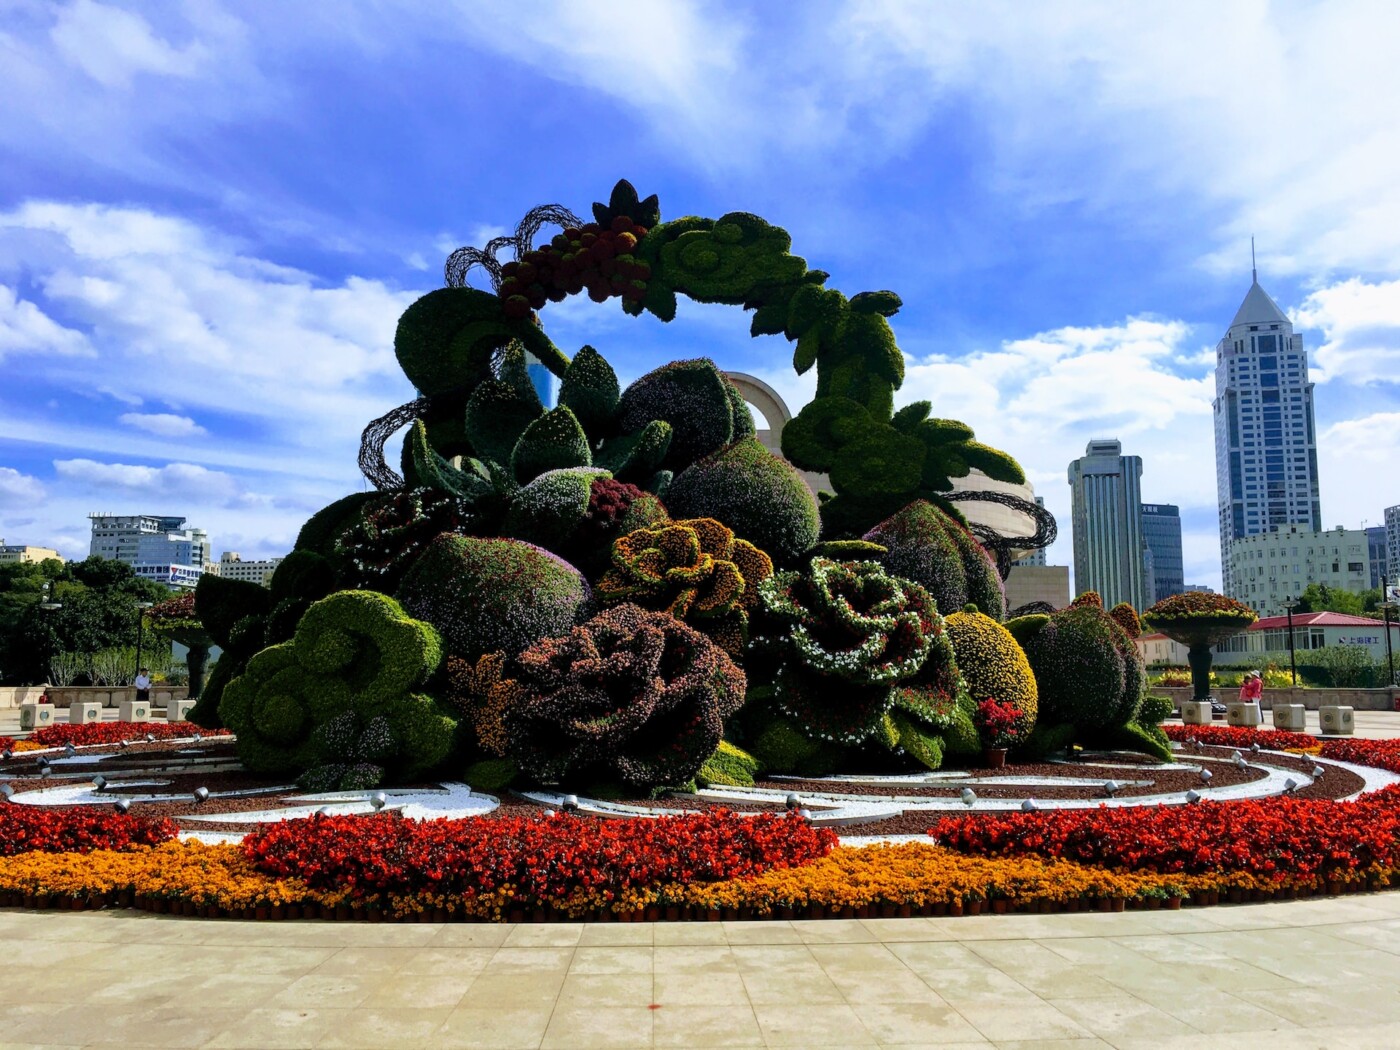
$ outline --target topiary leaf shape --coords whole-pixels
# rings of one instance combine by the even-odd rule
[[[607,206],[598,201],[593,203],[592,210],[595,220],[602,226],[607,227],[616,216],[625,216],[637,224],[650,229],[660,222],[659,200],[656,193],[639,202],[637,191],[628,180],[622,179],[615,184]]]
[[[529,373],[529,364],[524,347],[518,342],[511,342],[502,352],[497,372],[499,378],[514,389],[522,399],[539,403],[542,412],[544,407],[539,400],[538,393]]]
[[[482,457],[501,463],[509,463],[513,451],[521,436],[531,423],[542,416],[544,408],[531,388],[527,397],[514,386],[492,377],[480,383],[467,403],[465,415],[465,429],[472,446]]]
[[[489,479],[481,473],[462,470],[454,466],[434,450],[428,440],[426,427],[422,420],[415,420],[410,438],[413,464],[418,480],[422,485],[463,499],[473,503],[492,493],[493,487]],[[479,467],[477,461],[467,461]]]
[[[592,465],[592,456],[586,434],[571,410],[562,406],[549,411],[528,425],[517,442],[510,458],[511,469],[517,482],[524,483],[549,470],[571,467],[586,467]]]
[[[607,436],[612,427],[620,396],[620,386],[616,373],[602,355],[591,346],[586,345],[577,352],[564,374],[557,403],[570,409],[594,442]]]
[[[646,479],[663,460],[671,442],[672,426],[664,420],[652,420],[639,431],[611,438],[605,441],[594,457],[594,464],[607,470],[620,480]]]

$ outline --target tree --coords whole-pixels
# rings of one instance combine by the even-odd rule
[[[1352,615],[1361,615],[1363,611],[1363,595],[1335,588],[1322,584],[1312,583],[1301,593],[1294,613],[1322,612],[1327,611]]]

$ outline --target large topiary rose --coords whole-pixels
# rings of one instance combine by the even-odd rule
[[[291,641],[261,650],[225,688],[218,712],[224,724],[236,733],[240,760],[254,772],[311,774],[315,784],[334,787],[357,766],[351,779],[355,787],[389,778],[407,779],[442,763],[451,747],[456,722],[430,697],[418,692],[442,660],[438,635],[429,625],[410,619],[392,598],[369,591],[339,592],[310,606]]]
[[[740,658],[748,638],[749,615],[759,605],[759,583],[773,574],[773,564],[767,555],[748,541],[736,538],[732,530],[714,519],[703,518],[676,521],[634,531],[618,539],[613,546],[613,568],[598,582],[597,595],[605,603],[628,601],[653,609],[661,609],[691,624],[713,639],[733,657]]]
[[[744,702],[745,676],[718,646],[668,613],[647,611],[629,602],[598,615],[561,637],[542,640],[509,661],[498,653],[484,657],[474,666],[454,661],[452,672],[462,707],[472,711],[480,745],[489,753],[514,760],[526,775],[543,783],[602,775],[640,788],[688,782],[719,746],[724,720]]]
[[[936,613],[928,593],[916,583],[891,576],[872,562],[838,562],[816,557],[805,572],[781,572],[761,583],[759,590],[780,659],[775,695],[775,704],[812,738],[854,744],[876,733],[892,702],[891,687],[919,672],[932,647]]]

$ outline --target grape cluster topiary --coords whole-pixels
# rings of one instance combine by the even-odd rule
[[[924,499],[910,504],[866,533],[863,540],[886,547],[886,553],[880,560],[891,573],[916,581],[927,589],[943,612],[958,610],[970,602],[995,619],[1002,619],[1005,612],[1004,588],[995,564],[987,552],[961,521]]]

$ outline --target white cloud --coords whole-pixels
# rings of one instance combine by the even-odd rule
[[[60,11],[50,35],[59,52],[104,87],[129,87],[134,75],[141,73],[190,78],[208,57],[207,49],[197,41],[184,48],[177,48],[156,36],[148,22],[137,13],[91,0],[76,0]]]
[[[45,496],[45,488],[37,478],[24,474],[13,468],[0,466],[0,506],[33,509]]]
[[[1400,280],[1370,283],[1359,278],[1352,278],[1315,291],[1307,297],[1292,319],[1301,327],[1322,330],[1323,342],[1311,354],[1317,373],[1315,379],[1320,383],[1338,380],[1359,384],[1375,382],[1400,385]]]
[[[207,430],[189,417],[165,413],[125,413],[117,418],[120,423],[163,437],[177,438],[203,436],[207,435]]]
[[[93,351],[83,333],[62,326],[48,316],[33,303],[18,298],[14,290],[4,285],[0,285],[0,361],[7,355],[28,354],[67,356],[93,356]]]
[[[173,499],[195,498],[234,501],[243,495],[242,487],[231,474],[188,463],[170,463],[162,467],[117,463],[106,463],[86,458],[54,460],[54,468],[59,477],[69,482],[96,490],[161,496]]]

